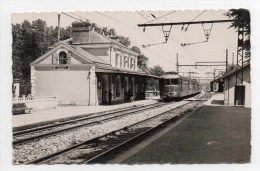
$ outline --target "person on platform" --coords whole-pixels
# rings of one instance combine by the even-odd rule
[[[129,89],[128,94],[129,99],[130,97],[130,102],[133,102],[134,100],[134,95],[132,89]]]
[[[112,90],[110,88],[108,94],[109,101],[109,105],[111,105],[112,95],[113,97],[112,93]]]

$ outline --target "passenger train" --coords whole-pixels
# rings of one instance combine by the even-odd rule
[[[160,95],[161,99],[167,100],[174,99],[179,99],[188,96],[194,95],[200,93],[202,89],[202,87],[200,83],[194,79],[190,79],[190,78],[178,75],[176,73],[172,72],[167,72],[163,75],[162,75],[159,81]]]

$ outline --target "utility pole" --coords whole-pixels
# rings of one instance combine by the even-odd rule
[[[179,73],[179,69],[178,58],[178,52],[176,55],[176,67],[177,73]]]
[[[58,40],[56,41],[60,42],[60,14],[58,14],[58,39],[57,37]]]
[[[243,44],[244,46],[244,33],[245,31],[243,27],[242,28],[238,28],[238,40],[237,53],[237,57],[236,74],[236,79],[235,92],[235,96],[234,105],[244,105],[245,95],[245,87],[243,84],[243,77],[244,53]]]
[[[228,62],[228,49],[226,49],[226,72],[227,74]]]
[[[238,31],[238,40],[237,57],[237,62],[236,69],[237,67],[236,76],[236,86],[243,86],[243,66],[244,60],[243,62],[244,56],[244,52],[243,48],[244,42],[244,28],[239,28]]]

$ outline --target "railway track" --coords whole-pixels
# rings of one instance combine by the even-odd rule
[[[110,112],[105,113],[104,116],[99,117],[95,115],[92,115],[93,118],[87,121],[83,121],[91,116],[77,119],[75,121],[67,121],[64,125],[61,123],[57,123],[58,127],[50,125],[30,130],[18,131],[20,132],[15,134],[23,138],[19,139],[17,138],[13,145],[14,164],[39,164],[43,162],[44,163],[47,158],[49,164],[56,163],[60,163],[52,161],[52,159],[71,151],[79,151],[73,149],[80,149],[85,152],[90,150],[90,154],[100,155],[100,149],[102,152],[104,148],[96,147],[95,144],[104,143],[100,147],[107,146],[108,141],[104,141],[104,140],[123,134],[127,129],[127,135],[124,137],[132,137],[128,130],[130,130],[139,123],[154,123],[150,119],[165,115],[165,112],[174,110],[175,112],[180,109],[181,106],[189,106],[185,108],[188,112],[192,107],[188,104],[193,103],[200,103],[205,100],[197,100],[195,101],[183,101],[176,103],[162,103],[136,107],[130,111],[128,109],[116,111],[117,115]],[[184,112],[179,112],[173,117],[178,118]],[[110,150],[114,148],[116,143],[111,143],[115,145],[109,145]],[[158,120],[164,121],[168,119],[162,118]],[[81,146],[86,146],[86,148],[81,149]],[[66,123],[70,125],[66,129]],[[78,162],[81,163],[88,162],[85,159],[84,162]],[[121,144],[124,140],[124,139],[120,140]],[[143,132],[143,129],[137,129]],[[117,140],[121,139],[121,137],[115,139]],[[77,163],[75,160],[71,163]],[[45,129],[47,133],[43,133]],[[136,132],[131,135],[136,135]],[[146,129],[151,127],[149,125]],[[143,115],[137,115],[141,113]]]
[[[142,107],[142,111],[141,109],[135,112],[129,113],[127,115],[118,117],[113,119],[106,119],[106,121],[101,121],[91,125],[87,126],[82,126],[77,128],[64,131],[46,136],[40,137],[30,137],[27,139],[23,138],[20,142],[13,143],[13,164],[22,164],[27,163],[32,160],[46,156],[52,153],[63,149],[91,138],[101,136],[110,131],[138,121],[145,119],[150,116],[155,115],[152,108],[156,108],[156,110],[163,110],[162,107],[157,106],[165,106],[165,103],[161,103],[149,107],[150,109]],[[176,104],[174,102],[169,104]],[[137,114],[141,113],[141,115]]]
[[[180,106],[176,108],[165,111],[159,114],[147,119],[141,121],[134,124],[129,125],[123,128],[113,131],[101,136],[80,143],[57,152],[29,162],[28,164],[62,164],[71,164],[94,163],[104,163],[108,158],[121,152],[130,146],[147,137],[155,131],[166,125],[171,122],[175,121],[188,114],[195,110],[201,102],[199,101],[192,101],[188,103]]]
[[[68,131],[82,127],[92,126],[93,125],[108,121],[114,119],[115,119],[129,115],[139,113],[145,110],[149,110],[155,108],[165,105],[167,104],[163,103],[155,103],[157,104],[152,104],[133,107],[114,111],[115,112],[105,112],[102,114],[96,114],[85,117],[67,121],[50,125],[43,126],[30,129],[23,130],[21,131],[17,131],[13,133],[13,145],[15,145],[32,141],[36,139],[38,139],[50,136],[67,131]]]

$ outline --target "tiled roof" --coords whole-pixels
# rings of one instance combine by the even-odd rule
[[[130,51],[135,54],[137,55],[139,54],[133,51],[129,48],[125,46],[117,41],[106,36],[98,33],[94,31],[89,31],[90,41],[89,43],[84,43],[84,45],[99,44],[114,44],[124,49],[128,49],[126,50]],[[60,41],[67,44],[72,45],[73,40],[74,39],[70,38],[62,41]],[[80,46],[80,44],[77,45]]]
[[[138,73],[142,74],[140,73],[145,74],[147,73],[140,71],[127,70],[122,68],[120,68],[114,67],[110,65],[106,65],[102,64],[98,63],[100,64],[96,64],[96,68],[104,69],[116,71],[125,72]]]
[[[247,64],[244,64],[243,68],[241,68],[238,70],[234,69],[222,76],[222,78],[224,78],[236,73],[236,71],[240,71],[241,69],[245,69],[245,68],[250,66],[250,63],[245,63]]]
[[[77,53],[78,52],[83,56],[88,59],[92,61],[92,62],[99,63],[107,64],[107,62],[101,58],[92,54],[89,52],[78,46],[72,46],[76,51],[77,49]]]

